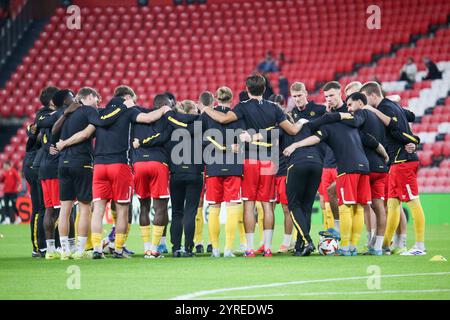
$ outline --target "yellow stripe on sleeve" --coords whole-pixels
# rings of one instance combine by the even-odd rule
[[[100,119],[103,120],[107,119],[114,116],[120,112],[121,110],[122,109],[118,108],[116,109],[110,113],[102,116],[101,117]]]
[[[157,137],[160,136],[160,133],[158,133],[154,135],[147,138],[142,141],[143,144],[145,144]]]
[[[185,127],[189,126],[187,124],[182,122],[175,119],[171,116],[170,117],[169,115],[168,120],[175,124],[179,126]]]
[[[211,142],[214,146],[223,151],[226,150],[226,147],[225,147],[221,145],[210,136],[209,137],[208,135],[207,140]]]
[[[412,136],[406,133],[402,133],[403,135],[412,141],[416,143],[418,143],[418,140],[416,139]]]

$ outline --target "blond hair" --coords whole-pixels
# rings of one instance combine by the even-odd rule
[[[76,96],[76,98],[78,101],[85,98],[91,94],[95,97],[99,98],[100,100],[100,96],[96,90],[90,87],[82,87],[78,92]]]
[[[230,88],[226,87],[227,86],[222,86],[217,89],[216,96],[217,100],[222,103],[227,103],[231,102],[233,98],[233,94]]]
[[[184,100],[180,103],[177,103],[176,107],[179,112],[184,113],[188,114],[191,110],[196,108],[196,105],[194,101],[190,100]]]
[[[300,82],[296,81],[298,82],[295,82],[291,85],[290,90],[290,91],[294,91],[296,92],[301,91],[306,92],[306,87],[304,83]]]
[[[353,81],[346,85],[344,91],[347,96],[347,91],[352,90],[354,91],[352,92],[357,92],[360,91],[361,87],[362,87],[362,83],[358,81]]]

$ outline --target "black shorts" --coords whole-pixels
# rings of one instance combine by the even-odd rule
[[[73,201],[77,200],[83,202],[92,202],[92,196],[93,171],[92,167],[81,167],[83,168],[75,167],[60,167],[58,170],[58,176],[60,187],[60,201]]]

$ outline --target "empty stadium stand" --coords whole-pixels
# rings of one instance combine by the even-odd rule
[[[0,91],[0,116],[31,119],[40,106],[38,96],[43,87],[51,84],[77,91],[83,85],[97,88],[105,100],[109,99],[115,86],[122,83],[130,85],[137,91],[139,104],[150,105],[152,96],[157,92],[172,91],[179,99],[190,98],[195,99],[202,90],[214,91],[218,86],[226,84],[236,92],[243,89],[244,77],[252,72],[269,49],[276,56],[283,51],[289,61],[282,72],[290,80],[302,80],[311,92],[324,82],[334,79],[336,74],[355,74],[342,77],[340,81],[345,84],[353,80],[366,81],[376,77],[382,81],[395,81],[407,56],[413,56],[418,63],[419,69],[423,70],[420,60],[425,55],[437,62],[450,60],[450,29],[445,28],[429,34],[430,26],[446,24],[450,13],[450,2],[443,0],[422,1],[418,0],[377,0],[382,15],[381,29],[370,30],[366,25],[368,15],[367,8],[374,1],[364,0],[300,0],[270,1],[259,0],[255,1],[224,1],[192,6],[152,5],[148,7],[128,6],[82,7],[82,29],[69,31],[66,23],[67,15],[64,8],[58,9],[20,65]],[[424,138],[425,144],[419,154],[424,168],[420,170],[422,186],[428,191],[450,191],[450,186],[443,176],[428,182],[429,173],[437,170],[428,166],[440,166],[449,178],[449,145],[450,101],[447,97],[450,73],[445,80],[417,82],[412,89],[407,89],[404,84],[395,83],[392,92],[402,95],[402,105],[407,105],[420,116],[420,123],[413,124],[416,132],[434,134],[433,138]],[[0,154],[0,164],[9,159],[20,169],[26,139],[25,124]],[[275,88],[279,73],[269,76]],[[445,102],[436,107],[439,98]],[[368,65],[355,70],[355,65]],[[434,144],[439,135],[443,140]],[[404,46],[393,52],[396,45]]]

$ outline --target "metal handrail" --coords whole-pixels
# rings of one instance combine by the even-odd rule
[[[0,27],[0,67],[2,67],[6,61],[9,56],[13,53],[13,49],[16,47],[18,42],[20,41],[24,34],[30,26],[33,20],[32,10],[32,6],[31,1],[26,1],[20,10],[20,12],[13,18],[7,20],[4,25]]]

